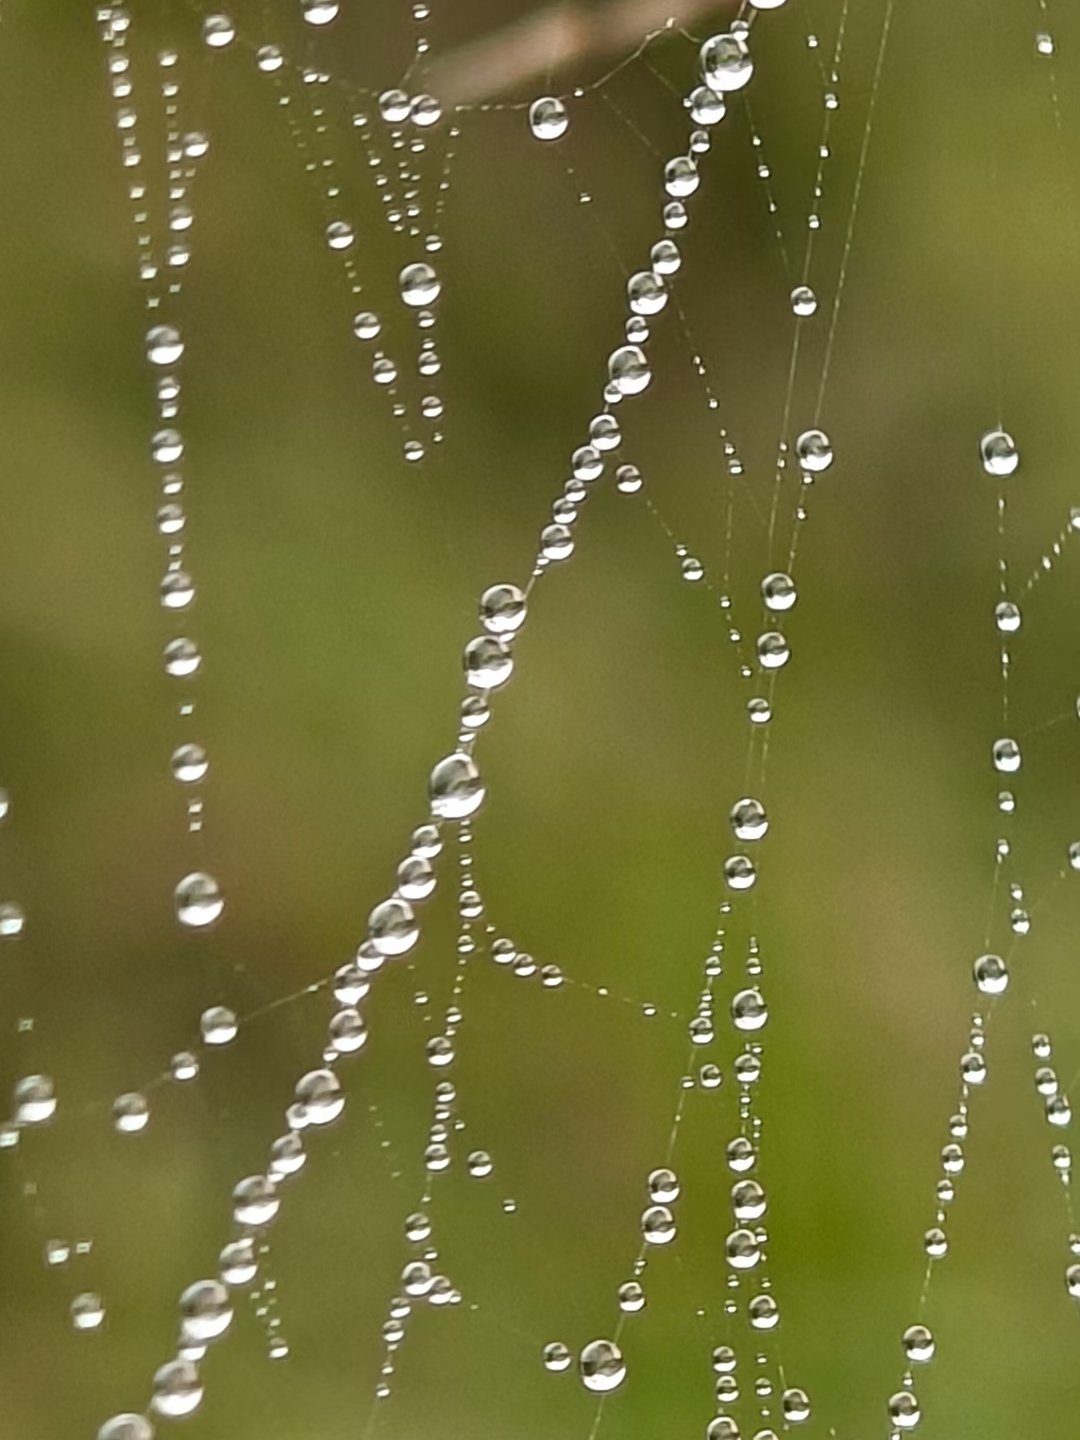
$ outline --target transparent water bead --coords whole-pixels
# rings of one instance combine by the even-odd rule
[[[470,756],[462,752],[456,752],[439,761],[432,770],[429,782],[429,794],[433,814],[443,819],[460,820],[474,814],[483,802],[486,792],[478,768]]]
[[[691,117],[697,125],[711,126],[720,122],[726,116],[726,106],[722,95],[706,86],[702,85],[694,88],[685,102]]]
[[[762,1029],[768,1020],[768,1010],[761,992],[755,987],[749,987],[738,992],[731,1001],[731,1014],[735,1028],[742,1032],[752,1032]]]
[[[411,905],[402,898],[392,897],[374,906],[368,917],[368,939],[379,954],[388,957],[397,957],[411,950],[418,941],[420,930]]]
[[[13,1104],[15,1122],[21,1126],[30,1127],[45,1124],[54,1117],[57,1106],[54,1085],[50,1075],[35,1074],[20,1078],[14,1087]]]
[[[338,0],[301,0],[301,6],[303,18],[307,23],[313,26],[324,26],[331,23],[338,15],[340,8]]]
[[[816,312],[818,302],[816,294],[809,286],[801,285],[796,287],[791,291],[790,300],[792,311],[797,317],[804,318],[811,316]]]
[[[175,888],[174,896],[177,919],[183,925],[189,928],[205,928],[219,919],[225,907],[225,901],[219,885],[214,877],[204,872],[194,872],[182,878]]]
[[[327,244],[330,249],[337,251],[342,251],[351,247],[355,241],[355,233],[352,225],[348,221],[338,220],[328,224],[325,234]]]
[[[609,378],[620,394],[624,396],[631,396],[642,392],[651,382],[651,371],[645,352],[637,345],[626,345],[617,348],[609,355],[608,366]]]
[[[21,905],[14,901],[0,902],[0,938],[13,938],[21,934],[25,924],[25,913]]]
[[[1009,977],[1006,962],[999,956],[992,954],[984,954],[975,961],[973,969],[976,985],[980,992],[989,995],[998,995],[1004,992],[1008,985]]]
[[[463,667],[468,684],[478,689],[487,690],[501,687],[511,678],[514,662],[506,640],[494,634],[485,634],[474,638],[466,645],[463,657]]]
[[[761,1250],[756,1234],[746,1228],[739,1228],[728,1234],[725,1243],[725,1252],[728,1262],[733,1269],[746,1270],[756,1267],[761,1258]]]
[[[766,608],[773,612],[785,612],[793,608],[798,598],[795,583],[791,576],[785,572],[771,572],[761,580],[761,593]]]
[[[725,1415],[717,1415],[709,1424],[706,1429],[706,1440],[741,1440],[741,1433],[737,1423],[732,1417]]]
[[[200,1031],[205,1044],[219,1046],[230,1043],[237,1036],[238,1024],[236,1013],[224,1006],[212,1006],[203,1011],[200,1020]]]
[[[228,1286],[235,1287],[250,1284],[257,1274],[258,1264],[254,1239],[248,1235],[229,1242],[221,1250],[219,1260],[221,1278]]]
[[[617,1293],[617,1301],[620,1311],[626,1314],[639,1313],[646,1305],[646,1296],[640,1283],[636,1281],[629,1281],[619,1286]]]
[[[796,440],[795,451],[800,464],[804,470],[815,473],[823,472],[831,466],[834,456],[831,441],[824,431],[814,428],[801,433]]]
[[[638,468],[631,464],[625,464],[617,468],[615,476],[616,487],[621,494],[636,494],[642,489],[643,479]]]
[[[987,474],[998,478],[1009,476],[1017,470],[1019,463],[1019,452],[1011,435],[1002,430],[994,430],[983,435],[980,442],[980,452],[983,468]]]
[[[345,1101],[340,1082],[332,1070],[320,1069],[308,1073],[298,1081],[295,1090],[296,1101],[301,1108],[305,1123],[309,1125],[321,1126],[329,1124],[336,1120],[343,1112]]]
[[[168,465],[176,463],[182,456],[184,452],[184,444],[182,436],[179,431],[173,428],[165,428],[154,433],[151,440],[151,454],[154,461],[159,464]]]
[[[906,1357],[911,1363],[922,1364],[929,1363],[935,1355],[936,1343],[930,1329],[922,1324],[915,1324],[906,1329],[903,1336],[903,1345]]]
[[[1080,841],[1074,841],[1069,845],[1068,854],[1068,862],[1070,867],[1074,870],[1080,872]]]
[[[159,366],[169,366],[178,362],[183,355],[184,345],[180,332],[176,327],[169,325],[159,325],[151,328],[146,335],[146,352],[150,363]]]
[[[139,1133],[147,1127],[150,1115],[149,1106],[146,1096],[138,1092],[129,1092],[118,1097],[113,1106],[113,1124],[116,1131],[123,1134],[132,1134]]]
[[[220,1338],[230,1326],[234,1314],[227,1287],[216,1278],[196,1282],[186,1288],[180,1296],[179,1305],[182,1339],[184,1343],[202,1345]]]
[[[280,1200],[275,1183],[265,1175],[248,1176],[239,1182],[233,1190],[233,1216],[235,1224],[246,1229],[258,1229],[272,1223],[280,1208]]]
[[[529,128],[533,136],[542,141],[551,141],[559,139],[566,133],[569,123],[569,117],[564,103],[555,96],[543,96],[533,101],[529,108],[528,115]]]
[[[763,669],[778,669],[787,664],[790,658],[790,646],[782,633],[773,631],[761,633],[756,642],[756,651],[759,662]]]
[[[767,1208],[767,1199],[764,1189],[757,1181],[744,1179],[736,1182],[731,1191],[732,1212],[736,1220],[743,1222],[760,1219],[765,1213]]]
[[[572,1362],[572,1356],[568,1347],[561,1342],[551,1342],[544,1346],[542,1354],[542,1362],[545,1369],[551,1373],[561,1373],[569,1369]]]
[[[920,1423],[921,1413],[918,1401],[913,1392],[903,1389],[890,1397],[887,1408],[890,1420],[900,1430],[914,1429]]]
[[[429,94],[422,94],[413,96],[410,104],[410,119],[414,125],[421,129],[427,129],[435,125],[441,120],[443,111],[440,102],[433,96]],[[432,252],[439,247],[428,243],[425,248]]]
[[[647,1182],[647,1189],[651,1200],[660,1205],[670,1204],[677,1199],[680,1193],[680,1183],[676,1172],[669,1168],[664,1167],[650,1172]]]
[[[777,1327],[780,1317],[779,1308],[775,1299],[771,1295],[763,1294],[752,1298],[748,1306],[748,1317],[752,1328],[759,1331],[769,1331]]]
[[[668,294],[663,278],[651,270],[634,273],[627,283],[629,309],[636,315],[643,316],[652,316],[663,310],[668,300]]]
[[[203,24],[203,39],[206,45],[212,48],[223,48],[231,44],[235,37],[235,27],[229,16],[223,13],[215,13],[205,17]]]
[[[199,1063],[197,1057],[189,1051],[175,1053],[171,1058],[169,1070],[171,1079],[176,1082],[184,1083],[197,1078],[199,1071]]]
[[[667,194],[676,199],[686,198],[696,191],[700,183],[700,178],[695,160],[689,154],[675,157],[666,163],[664,171],[664,187]]]
[[[184,570],[172,570],[167,573],[161,581],[160,590],[161,603],[165,608],[175,610],[184,609],[191,605],[195,597],[195,585],[190,575]]]
[[[1053,36],[1046,32],[1039,32],[1036,36],[1035,44],[1037,53],[1041,56],[1052,56],[1055,52],[1055,42]]]
[[[643,1238],[648,1245],[666,1245],[676,1237],[677,1229],[673,1213],[666,1205],[653,1205],[645,1209],[641,1217],[641,1227]]]
[[[78,1295],[72,1300],[69,1311],[72,1327],[78,1331],[95,1331],[102,1326],[105,1316],[105,1307],[99,1295],[91,1292],[85,1292]]]
[[[703,80],[710,89],[722,93],[739,90],[749,82],[753,73],[753,62],[742,36],[731,33],[722,33],[705,40],[700,52],[700,67]]]
[[[185,678],[194,674],[201,667],[202,657],[195,642],[188,637],[181,637],[166,644],[163,654],[166,673],[176,678]]]
[[[782,1397],[782,1409],[785,1420],[790,1424],[800,1424],[810,1419],[811,1409],[810,1399],[806,1391],[798,1387],[791,1387],[784,1391]]]
[[[585,1388],[595,1393],[606,1393],[614,1390],[622,1384],[626,1375],[626,1364],[619,1346],[613,1340],[597,1339],[584,1346],[580,1353],[578,1364],[580,1377]]]
[[[206,752],[202,746],[194,743],[189,743],[179,747],[174,751],[170,761],[171,771],[175,779],[185,784],[197,783],[204,778],[208,770],[208,761]]]
[[[1001,601],[995,607],[995,623],[999,633],[1010,634],[1019,631],[1022,624],[1022,613],[1019,606],[1013,602],[1007,601]]]
[[[196,1365],[189,1360],[176,1359],[160,1367],[154,1374],[151,1407],[156,1413],[164,1418],[181,1418],[194,1413],[201,1403],[203,1396],[203,1385]]]
[[[995,740],[992,747],[992,759],[995,770],[1004,773],[1014,773],[1021,768],[1022,758],[1020,747],[1015,739],[1005,737]]]
[[[1075,1264],[1068,1267],[1066,1271],[1066,1287],[1069,1295],[1076,1299],[1080,1300],[1080,1265]]]
[[[723,870],[725,881],[729,888],[736,891],[748,890],[755,885],[757,878],[756,868],[748,856],[734,855],[725,860]]]
[[[742,841],[758,841],[767,833],[769,823],[764,807],[760,801],[750,797],[744,797],[736,802],[730,813],[730,822],[735,836]]]
[[[441,283],[434,268],[425,262],[417,262],[403,267],[399,277],[399,286],[402,299],[406,305],[416,308],[427,306],[435,302],[441,293]]]
[[[527,604],[525,594],[518,586],[508,583],[500,583],[487,588],[480,597],[479,611],[481,622],[490,633],[500,635],[512,635],[520,629],[526,618]]]
[[[154,1440],[154,1426],[145,1416],[130,1412],[124,1412],[116,1415],[105,1421],[97,1432],[96,1440]]]

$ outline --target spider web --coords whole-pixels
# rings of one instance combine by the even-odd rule
[[[1075,489],[1067,467],[1076,178],[1069,140],[1068,16],[979,2],[964,16],[789,3],[667,26],[564,70],[539,59],[518,100],[491,92],[458,17],[380,6],[312,27],[294,5],[100,11],[70,26],[74,57],[30,104],[70,107],[85,152],[74,241],[46,258],[77,286],[92,255],[107,341],[81,344],[80,484],[61,527],[79,583],[59,582],[30,480],[15,491],[25,549],[11,575],[12,655],[31,657],[11,753],[10,1079],[22,1082],[4,1144],[20,1322],[4,1365],[19,1433],[82,1434],[127,1411],[200,1434],[696,1434],[1013,1432],[1019,1423],[1064,1435],[1074,1363],[1068,1089],[1078,1042],[1068,956],[1075,810]],[[444,754],[474,754],[487,798],[475,815],[400,845],[429,816],[423,777]],[[721,118],[686,115],[708,35],[754,62]],[[502,646],[463,601],[492,581],[520,586],[528,618]],[[225,1245],[251,1237],[252,1279],[189,1293]],[[568,125],[551,141],[530,134],[530,104],[559,93]],[[971,980],[980,955],[1001,956],[1011,981],[1000,1002]],[[7,40],[42,65],[49,36],[17,14]],[[27,451],[66,464],[39,399]],[[236,1182],[296,1162],[304,1168],[229,1205]],[[424,890],[432,863],[435,895],[387,912],[394,886]],[[63,1368],[63,1401],[50,1398],[39,1341]],[[459,720],[461,643],[473,634],[471,684]],[[981,1380],[989,1354],[1008,1373],[1007,1397]],[[628,279],[650,308],[626,334]],[[969,63],[977,76],[962,103],[942,99]],[[195,880],[181,924],[171,897],[181,874]],[[88,500],[87,470],[124,474]],[[303,1074],[310,1110],[283,1118]]]

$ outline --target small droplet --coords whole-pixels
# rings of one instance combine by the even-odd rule
[[[528,118],[529,127],[534,137],[543,141],[551,141],[559,139],[566,133],[569,123],[569,117],[564,103],[556,97],[546,96],[535,99],[529,107]]]
[[[174,897],[177,919],[188,928],[203,928],[217,921],[224,911],[225,900],[217,881],[210,875],[204,872],[195,872],[186,876],[177,884]]]
[[[1019,454],[1015,443],[1011,435],[1001,429],[985,433],[980,442],[980,451],[983,467],[986,473],[999,478],[1013,474],[1019,466]]]

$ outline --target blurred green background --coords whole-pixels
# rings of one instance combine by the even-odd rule
[[[0,1157],[0,1434],[73,1440],[148,1398],[152,1370],[174,1352],[178,1292],[216,1267],[234,1181],[261,1168],[298,1074],[318,1062],[328,1012],[325,992],[275,1009],[206,1061],[197,1083],[157,1089],[145,1135],[114,1135],[108,1107],[192,1041],[208,1003],[249,1011],[322,978],[349,957],[426,807],[426,774],[454,737],[462,651],[484,586],[527,577],[538,532],[597,405],[607,354],[619,337],[626,278],[660,233],[660,162],[683,149],[695,46],[672,37],[574,107],[566,140],[541,147],[516,111],[463,115],[444,215],[439,329],[446,442],[412,468],[349,324],[353,307],[276,94],[242,45],[210,56],[186,7],[134,3],[133,52],[148,114],[155,49],[174,43],[183,55],[185,124],[212,137],[195,189],[195,251],[182,304],[188,537],[204,672],[190,688],[163,675],[157,481],[146,452],[154,418],[130,219],[92,4],[6,0],[0,32],[0,368],[4,445],[0,755],[13,809],[0,837],[2,890],[27,908],[24,935],[2,945],[3,1084],[44,1069],[61,1095],[56,1124]],[[805,522],[771,740],[756,916],[771,1014],[759,1098],[783,1367],[815,1404],[810,1435],[882,1435],[924,1272],[922,1249],[971,1009],[1001,818],[988,753],[1001,728],[995,487],[978,466],[977,438],[1001,418],[1023,451],[1006,510],[1014,594],[1079,501],[1079,13],[1054,4],[1055,57],[1036,53],[1037,4],[900,2],[885,57],[822,418],[837,451]],[[583,507],[574,559],[542,580],[479,756],[490,794],[475,833],[476,876],[493,926],[577,981],[551,993],[475,957],[453,1075],[465,1128],[431,1207],[441,1261],[465,1302],[415,1315],[378,1435],[586,1439],[596,1405],[573,1377],[544,1374],[540,1348],[609,1334],[636,1249],[646,1173],[662,1161],[731,842],[726,813],[745,785],[746,697],[715,591],[681,582],[671,544],[643,504],[604,479]],[[1078,556],[1069,552],[1026,598],[1009,704],[1013,735],[1064,717],[1026,742],[1007,875],[1037,908],[991,1030],[990,1063],[928,1308],[939,1356],[918,1378],[926,1436],[1068,1440],[1080,1400],[1077,1316],[1063,1284],[1069,1225],[1031,1072],[1030,1033],[1050,1028],[1063,1083],[1080,1064],[1079,876],[1054,884],[1078,816]],[[693,341],[671,307],[656,325],[654,385],[623,408],[624,449],[668,525],[720,582],[729,484],[721,441],[690,362],[697,347],[747,472],[734,493],[733,611],[752,639],[791,333],[786,277],[746,116],[749,103],[791,257],[802,256],[839,0],[791,1],[754,25],[755,80],[713,134],[675,288]],[[343,1122],[320,1136],[273,1232],[271,1266],[291,1359],[270,1363],[263,1328],[241,1303],[231,1339],[207,1358],[205,1405],[183,1428],[195,1440],[339,1440],[364,1434],[431,1110],[424,1044],[454,982],[453,846],[419,950],[379,979]],[[690,1091],[675,1161],[683,1183],[678,1241],[649,1262],[647,1308],[624,1328],[630,1379],[608,1405],[600,1440],[702,1435],[714,1408],[708,1352],[725,1338],[726,1143],[738,1128],[731,1078],[719,1092]],[[848,227],[884,8],[868,0],[849,11],[813,274],[821,308],[806,328],[790,434],[810,424]],[[351,4],[327,34],[309,34],[292,2],[231,6],[242,32],[377,93],[403,73],[415,32],[398,0]],[[393,277],[412,253],[389,231],[342,93],[325,86],[346,211],[372,307],[394,314]],[[450,55],[534,8],[502,0],[432,0],[433,54]],[[220,876],[229,909],[212,934],[179,934],[170,893],[196,867]],[[204,833],[192,841],[166,759],[189,736],[211,752]],[[109,1311],[100,1334],[74,1334],[66,1308],[82,1290],[100,1291]],[[631,47],[558,70],[555,89],[587,84]],[[94,1243],[65,1267],[46,1268],[42,1247],[50,1237]],[[494,1176],[470,1180],[462,1160],[473,1147],[493,1152]],[[1012,946],[1004,887],[994,917],[994,947]],[[723,997],[739,969],[746,930],[734,924]],[[695,1057],[731,1063],[724,997],[715,1050]],[[191,692],[198,727],[182,731],[175,707]],[[749,1392],[754,1347],[737,1328]]]

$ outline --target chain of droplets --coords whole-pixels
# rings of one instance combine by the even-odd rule
[[[386,960],[408,954],[420,938],[420,923],[413,905],[435,892],[439,821],[461,823],[477,812],[487,791],[473,756],[476,738],[489,713],[488,695],[509,680],[513,670],[512,640],[526,617],[527,592],[507,583],[490,588],[480,601],[484,631],[466,645],[464,663],[469,692],[463,703],[458,748],[435,765],[429,783],[432,822],[421,826],[398,870],[396,887],[369,914],[367,933],[353,960],[336,974],[333,990],[339,1007],[330,1019],[322,1067],[301,1075],[286,1115],[286,1132],[272,1144],[266,1171],[242,1179],[233,1190],[234,1235],[222,1250],[218,1278],[194,1282],[179,1298],[180,1330],[177,1356],[157,1369],[147,1410],[114,1416],[101,1427],[98,1440],[145,1440],[154,1433],[150,1415],[169,1418],[192,1413],[201,1403],[204,1386],[198,1364],[208,1344],[228,1333],[233,1317],[232,1289],[252,1284],[258,1274],[262,1235],[279,1212],[286,1180],[302,1172],[306,1154],[302,1131],[330,1124],[343,1112],[345,1096],[336,1066],[364,1047],[368,1028],[357,1006]],[[574,525],[588,478],[595,481],[604,467],[598,451],[599,464],[581,463],[553,509],[552,523],[543,526],[529,591],[552,564],[569,559],[574,549]],[[637,325],[636,340],[616,347],[609,357],[605,398],[609,407],[642,392],[652,380],[646,350],[647,326]],[[702,65],[715,90],[738,89],[749,79],[752,67],[743,33],[716,36],[703,47]],[[670,195],[688,194],[697,188],[696,165],[690,156],[678,157],[665,168],[665,187]],[[589,1389],[610,1389],[610,1366],[597,1365],[588,1345],[582,1353],[581,1376]],[[232,34],[231,22],[215,26],[210,19],[203,30],[208,42]],[[663,286],[654,270],[636,276],[637,287]],[[228,1017],[225,1027],[235,1034],[235,1017]],[[617,1367],[619,1384],[625,1371],[620,1358]]]

